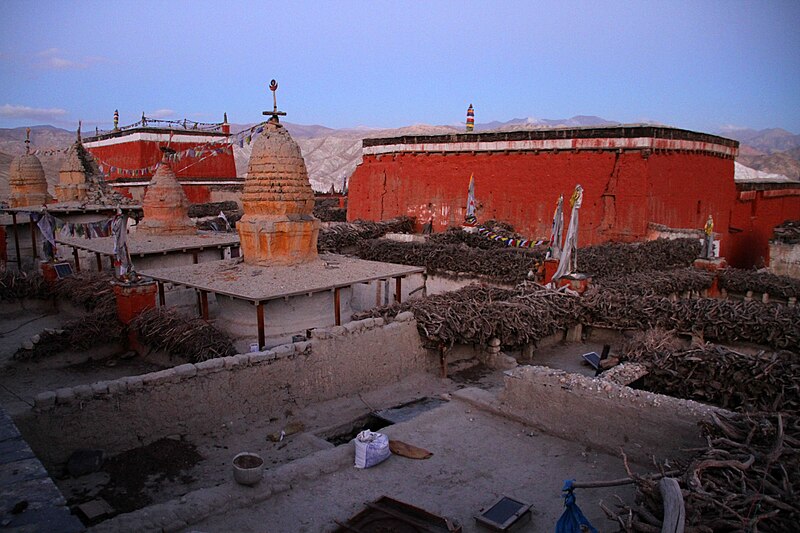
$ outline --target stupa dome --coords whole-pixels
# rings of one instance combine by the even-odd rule
[[[292,220],[303,219],[310,219],[314,205],[314,194],[309,182],[307,169],[299,147],[284,127],[278,123],[268,122],[264,127],[264,132],[254,141],[242,197],[244,214],[285,216]]]
[[[28,153],[13,158],[9,170],[9,182],[10,194],[9,203],[10,207],[40,206],[46,203],[50,198],[47,191],[47,183],[44,170],[40,161],[35,155]]]
[[[147,188],[142,205],[144,216],[143,220],[138,224],[137,232],[147,235],[185,235],[196,234],[197,230],[194,224],[188,216],[188,210],[190,203],[176,177],[166,157],[162,161]]]

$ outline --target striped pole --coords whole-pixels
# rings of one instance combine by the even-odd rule
[[[471,103],[467,111],[466,128],[466,132],[474,132],[474,109]]]

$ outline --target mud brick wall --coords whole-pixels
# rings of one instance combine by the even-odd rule
[[[682,449],[702,446],[706,443],[701,437],[698,422],[711,419],[712,412],[728,412],[693,401],[683,400],[617,385],[604,379],[592,378],[539,366],[524,366],[506,372],[504,389],[499,398],[499,408],[503,413],[554,436],[577,441],[613,454],[618,454],[621,447],[633,461],[650,465],[653,455],[659,460],[684,456]]]
[[[394,322],[385,325],[381,319],[368,319],[314,332],[310,341],[279,346],[268,351],[243,354],[183,365],[153,373],[41,393],[35,398],[35,406],[16,420],[21,432],[45,464],[57,464],[66,460],[71,452],[79,448],[99,448],[110,454],[121,452],[173,434],[193,435],[218,429],[223,423],[242,425],[255,417],[282,416],[285,409],[344,396],[397,381],[414,373],[438,371],[438,359],[423,348],[411,313],[401,313]]]

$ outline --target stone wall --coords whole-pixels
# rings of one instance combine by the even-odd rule
[[[770,269],[773,274],[788,276],[795,278],[800,279],[800,244],[788,244],[777,241],[771,241],[769,245]]]
[[[381,319],[369,319],[327,329],[316,329],[310,341],[285,345],[266,351],[209,360],[198,364],[187,364],[153,373],[41,393],[35,398],[35,406],[16,420],[26,440],[45,464],[57,464],[66,460],[71,452],[79,448],[100,448],[112,455],[173,434],[193,435],[214,430],[224,423],[243,423],[256,417],[279,416],[286,408],[332,399],[400,380],[413,373],[438,371],[438,358],[423,348],[411,313],[402,313],[394,322],[385,325]]]
[[[522,366],[506,372],[504,389],[499,398],[498,411],[557,437],[577,441],[613,454],[618,454],[621,447],[632,460],[649,464],[653,455],[658,459],[679,457],[685,455],[684,449],[702,446],[705,442],[701,437],[698,422],[710,419],[712,413],[725,411],[692,401],[683,400],[617,385],[604,379],[587,377],[539,366]]]

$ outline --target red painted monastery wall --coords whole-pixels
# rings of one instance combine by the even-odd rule
[[[731,265],[739,267],[762,266],[769,266],[769,241],[773,236],[773,228],[788,220],[800,220],[800,189],[788,189],[786,190],[773,190],[743,191],[738,194],[732,210],[730,219],[731,233],[731,249],[726,257]]]
[[[565,196],[565,223],[569,220],[568,200],[577,182],[584,187],[584,199],[580,214],[579,246],[610,241],[633,241],[646,237],[648,221],[680,228],[702,228],[709,213],[718,221],[715,229],[726,236],[729,215],[735,196],[732,160],[700,154],[669,152],[644,155],[642,151],[615,152],[611,151],[550,152],[498,152],[443,154],[416,154],[402,153],[378,156],[367,155],[350,179],[348,219],[380,220],[400,215],[416,216],[418,227],[432,219],[435,232],[463,222],[469,176],[474,173],[478,220],[498,219],[512,223],[519,232],[532,239],[548,239],[554,209],[559,193]]]
[[[137,169],[144,168],[154,165],[162,159],[162,153],[160,148],[165,143],[153,141],[139,141],[129,142],[105,146],[87,148],[95,157],[104,163],[124,169]],[[232,152],[208,157],[204,159],[184,157],[173,166],[178,179],[207,178],[236,178],[236,171],[234,158]],[[173,142],[169,146],[177,152],[198,147],[197,143]],[[113,181],[120,178],[132,178],[115,172],[109,174],[108,180]],[[152,172],[138,177],[143,180],[152,177]]]

